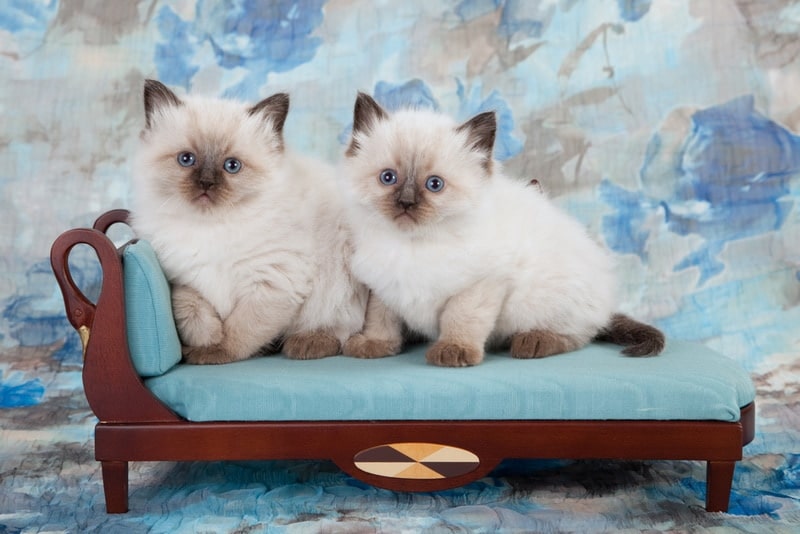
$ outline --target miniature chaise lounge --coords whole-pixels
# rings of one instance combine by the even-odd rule
[[[136,241],[118,250],[105,233],[112,224],[128,220],[126,210],[115,210],[102,215],[92,228],[66,230],[52,245],[51,262],[64,297],[67,317],[80,334],[84,349],[83,382],[88,403],[99,420],[95,436],[96,460],[101,461],[107,512],[120,513],[128,511],[128,461],[200,461],[288,459],[330,459],[351,476],[378,487],[402,491],[433,491],[461,486],[484,476],[506,458],[694,460],[707,462],[706,510],[727,511],[735,463],[754,436],[754,389],[750,378],[736,363],[704,347],[672,341],[658,358],[632,358],[621,355],[617,346],[596,344],[572,353],[536,360],[515,360],[507,354],[489,354],[480,366],[469,368],[439,368],[425,364],[424,346],[387,359],[363,360],[341,356],[311,361],[294,361],[277,354],[214,367],[180,364],[180,347],[171,312],[168,284],[148,243]],[[75,286],[67,261],[71,250],[80,243],[91,246],[99,258],[103,275],[101,293],[94,304]]]

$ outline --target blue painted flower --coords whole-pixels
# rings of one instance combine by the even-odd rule
[[[495,89],[485,99],[481,95],[482,86],[476,83],[468,92],[461,80],[456,80],[458,97],[460,101],[459,119],[466,120],[479,113],[487,111],[496,111],[498,124],[494,152],[494,156],[499,160],[505,160],[521,152],[524,144],[513,135],[514,121],[511,110],[507,103]],[[406,82],[395,84],[383,81],[376,82],[374,93],[375,100],[389,111],[410,107],[438,110],[439,105],[426,83],[418,78]],[[352,122],[343,130],[338,139],[344,145],[348,142],[352,128]]]
[[[664,203],[668,228],[679,235],[698,234],[706,239],[705,245],[675,266],[677,270],[697,265],[701,271],[701,284],[724,267],[714,259],[728,241],[757,235],[780,229],[793,205],[792,200],[783,198],[790,193],[789,181],[795,173],[800,172],[800,139],[779,125],[755,111],[752,96],[744,96],[721,105],[699,111],[692,116],[692,129],[678,157],[679,168],[672,195]]]
[[[796,490],[800,489],[800,454],[787,454],[784,465],[777,468],[774,470],[777,480],[777,482],[782,489],[791,490]]]
[[[189,88],[192,78],[199,69],[197,65],[192,64],[192,57],[201,40],[192,34],[191,24],[184,21],[168,6],[164,6],[158,14],[156,20],[159,31],[162,35],[169,36],[169,42],[156,44],[155,62],[157,67],[159,79],[164,83]]]
[[[693,128],[680,155],[683,175],[676,192],[678,198],[700,200],[723,206],[759,203],[772,203],[778,198],[789,193],[788,181],[792,174],[800,171],[800,137],[793,135],[784,128],[755,111],[753,97],[748,95],[718,106],[699,111],[692,116]]]
[[[778,518],[776,511],[781,508],[781,504],[770,498],[769,493],[760,491],[742,492],[736,490],[735,486],[731,493],[728,513],[734,515],[754,516],[755,515],[767,515],[773,518]],[[687,489],[692,493],[698,495],[699,498],[705,499],[706,495],[707,485],[705,481],[701,481],[693,478],[685,478],[680,481],[680,486]]]
[[[20,292],[5,301],[2,316],[8,323],[10,336],[21,346],[37,346],[53,344],[63,340],[64,344],[54,357],[61,360],[80,361],[81,351],[77,336],[68,322],[64,311],[60,292],[57,286],[48,260],[43,260],[33,264],[26,273],[26,283]],[[95,301],[98,295],[102,276],[98,262],[90,254],[84,255],[76,252],[70,258],[70,271],[74,281],[83,291],[90,300]]]
[[[374,86],[373,97],[381,106],[390,111],[411,107],[438,110],[439,105],[426,83],[419,79],[414,79],[401,83],[393,83],[379,80]],[[349,143],[352,130],[352,121],[342,131],[337,138],[342,145]]]
[[[380,103],[385,109],[392,111],[408,107],[417,108],[425,108],[435,110],[439,110],[439,105],[426,83],[419,79],[413,79],[404,83],[394,84],[388,82],[382,81],[377,82],[374,89],[373,95],[376,101]]]
[[[553,5],[545,6],[524,0],[506,0],[501,13],[501,18],[498,30],[499,34],[510,39],[516,35],[526,38],[540,38],[550,23],[555,9]]]
[[[457,15],[466,21],[472,20],[496,10],[502,6],[505,2],[505,0],[463,0],[456,6],[455,11]]]
[[[643,229],[643,222],[654,205],[642,193],[629,191],[616,185],[605,178],[600,184],[598,192],[601,199],[608,204],[614,206],[616,210],[613,214],[605,215],[602,221],[602,226],[606,243],[612,250],[625,254],[635,254],[645,259],[645,252],[650,232]]]
[[[523,148],[523,143],[512,134],[515,126],[512,112],[506,101],[501,97],[499,92],[494,90],[485,98],[480,97],[482,87],[480,83],[473,85],[468,92],[461,80],[457,80],[457,93],[460,100],[460,117],[465,120],[479,113],[487,111],[495,111],[497,118],[497,131],[494,150],[494,156],[497,160],[504,161],[520,153]]]
[[[31,51],[40,45],[45,34],[58,9],[59,1],[55,0],[32,2],[28,0],[6,0],[0,4],[0,28],[21,37],[16,41],[24,53]]]
[[[34,346],[50,344],[55,342],[64,337],[67,327],[63,310],[57,312],[52,299],[56,291],[55,280],[48,262],[43,260],[33,264],[26,273],[26,285],[23,289],[24,293],[13,296],[7,300],[2,314],[9,324],[10,335],[23,346]]]
[[[601,196],[618,211],[604,220],[604,232],[607,241],[615,251],[644,255],[647,236],[640,236],[633,242],[624,242],[624,238],[644,219],[643,205],[650,209],[660,205],[664,212],[667,229],[679,235],[695,234],[704,238],[705,243],[675,265],[675,271],[695,266],[700,272],[699,286],[725,268],[717,257],[727,242],[763,234],[781,228],[794,203],[790,197],[790,180],[800,172],[800,138],[756,111],[752,96],[744,96],[721,105],[696,112],[692,117],[690,130],[682,145],[672,159],[674,168],[654,170],[654,163],[663,149],[661,136],[655,134],[646,152],[641,174],[643,183],[654,190],[659,198],[650,199],[640,194],[636,203],[618,187],[601,186]]]
[[[790,494],[794,494],[798,490],[800,490],[800,454],[786,454],[786,460],[783,465],[774,470],[777,480],[777,486],[783,491]]]
[[[228,92],[233,96],[251,99],[257,96],[269,73],[287,71],[310,60],[321,43],[321,39],[312,35],[323,19],[322,7],[325,0],[228,0],[224,2],[201,0],[197,3],[194,22],[182,20],[168,5],[161,8],[157,19],[159,31],[167,41],[158,45],[155,59],[159,76],[165,83],[180,85],[188,89],[192,78],[200,67],[192,61],[198,48],[207,42],[213,50],[217,64],[226,69],[241,67],[248,71],[245,79]]]
[[[621,18],[626,21],[631,22],[636,22],[646,15],[649,11],[651,6],[652,0],[617,0]]]
[[[522,0],[463,0],[455,7],[455,12],[463,21],[469,21],[500,9],[500,20],[497,30],[498,34],[509,39],[516,35],[520,35],[527,38],[540,38],[549,22],[553,11],[552,7],[542,8],[538,2],[526,2]]]
[[[23,374],[19,372],[14,372],[4,377],[0,371],[0,408],[10,408],[30,406],[36,405],[40,403],[45,389],[38,377],[32,380],[24,380]]]
[[[41,306],[41,299],[35,295],[22,295],[10,299],[3,312],[3,318],[9,321],[11,337],[15,339],[23,346],[35,346],[51,344],[62,338],[67,330],[65,326],[65,317],[62,311],[57,312]]]
[[[4,29],[10,32],[14,33],[27,31],[37,33],[44,33],[58,10],[58,0],[51,0],[44,2],[32,2],[29,0],[7,0],[0,5],[0,28]]]
[[[54,360],[66,363],[80,363],[83,359],[83,345],[77,332],[69,328],[65,335],[64,344],[58,350],[53,353],[52,357]],[[67,321],[66,317],[64,317],[62,322],[66,323]]]

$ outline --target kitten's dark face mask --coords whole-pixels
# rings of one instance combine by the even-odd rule
[[[284,93],[278,93],[262,100],[250,108],[234,108],[235,113],[241,113],[243,118],[227,124],[210,123],[207,116],[192,109],[188,111],[188,126],[184,127],[189,133],[187,146],[181,147],[174,153],[168,154],[158,161],[159,171],[163,173],[162,193],[166,197],[178,195],[189,204],[203,211],[215,210],[232,207],[249,200],[264,189],[258,182],[268,174],[263,164],[259,167],[255,154],[281,157],[284,151],[282,132],[289,107],[289,96]],[[143,138],[165,126],[164,122],[173,116],[167,111],[186,110],[187,104],[163,84],[155,80],[146,80],[144,86],[145,127],[142,133]],[[258,126],[252,128],[246,139],[245,148],[232,125],[241,126],[242,120],[255,121]],[[250,155],[251,164],[237,152]]]
[[[437,138],[423,143],[414,134],[420,130],[416,124],[410,132],[384,129],[394,126],[393,119],[373,98],[360,92],[354,107],[353,135],[345,156],[368,163],[359,168],[357,182],[363,198],[369,199],[372,206],[400,229],[411,230],[441,223],[455,215],[461,214],[472,206],[475,188],[469,185],[478,178],[488,178],[492,172],[492,154],[496,126],[494,112],[481,113],[463,124],[443,133],[445,141],[451,136],[459,141],[447,145],[449,156],[444,157]],[[454,160],[460,163],[470,161],[467,167],[453,164]],[[385,166],[376,171],[374,165]],[[372,159],[374,154],[380,154],[379,158]]]
[[[185,151],[178,154],[176,158],[177,164],[182,168],[183,176],[181,187],[181,192],[186,200],[200,209],[207,209],[220,204],[230,203],[235,197],[231,181],[243,168],[243,163],[237,158],[232,156],[222,157],[198,155],[191,151]]]
[[[436,201],[432,196],[441,194],[446,185],[445,180],[436,174],[427,175],[424,170],[417,169],[415,165],[402,164],[397,166],[399,170],[385,169],[379,174],[377,180],[384,189],[384,194],[381,207],[385,214],[401,228],[423,225],[433,219],[436,213]]]

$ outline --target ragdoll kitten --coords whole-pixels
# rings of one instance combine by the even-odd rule
[[[187,363],[216,364],[246,359],[283,337],[283,351],[290,357],[304,359],[339,354],[342,343],[363,325],[368,290],[353,280],[347,266],[349,245],[332,167],[291,153],[285,148],[282,133],[289,106],[289,96],[278,93],[250,106],[235,101],[195,97],[180,98],[158,81],[146,80],[144,90],[146,125],[142,132],[134,172],[134,204],[132,224],[138,236],[151,242],[172,287],[173,310]]]
[[[665,343],[662,332],[616,312],[615,285],[611,256],[588,236],[582,225],[552,204],[536,185],[506,178],[492,157],[496,126],[494,113],[482,113],[460,125],[445,116],[427,110],[403,110],[389,115],[371,97],[360,93],[355,104],[353,133],[344,162],[348,216],[354,239],[353,273],[372,290],[364,331],[347,341],[345,353],[363,357],[379,357],[396,352],[402,343],[399,316],[409,329],[437,341],[426,352],[429,363],[445,366],[467,366],[481,363],[486,345],[510,348],[512,357],[537,358],[577,349],[598,338],[627,346],[623,353],[638,356],[660,353]]]

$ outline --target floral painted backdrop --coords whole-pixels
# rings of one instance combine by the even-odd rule
[[[697,465],[687,474],[679,464],[659,463],[638,489],[619,482],[599,498],[584,495],[581,514],[565,510],[570,477],[550,480],[556,488],[519,489],[510,471],[492,475],[493,504],[469,500],[481,487],[431,503],[411,499],[402,515],[414,526],[486,527],[512,509],[520,525],[585,530],[628,528],[681,528],[691,524],[762,527],[771,532],[800,522],[800,152],[800,2],[773,0],[434,0],[401,2],[362,0],[130,0],[8,0],[0,4],[0,444],[0,526],[55,525],[84,498],[99,511],[71,517],[85,526],[117,524],[99,512],[102,500],[90,444],[93,421],[81,396],[79,340],[67,322],[47,259],[51,242],[63,229],[89,225],[102,210],[130,205],[130,158],[143,123],[142,82],[156,77],[179,92],[255,100],[279,91],[291,92],[292,106],[287,123],[287,144],[335,162],[343,152],[357,90],[369,91],[388,109],[409,105],[432,107],[463,119],[485,110],[496,110],[501,124],[495,154],[514,177],[539,180],[550,196],[580,219],[616,254],[622,278],[624,310],[655,323],[674,338],[702,342],[732,357],[752,373],[759,390],[758,434],[737,471],[735,502],[730,516],[713,518],[702,513],[659,523],[653,514],[694,497],[704,473]],[[322,521],[347,521],[323,475],[261,481],[290,501],[310,487]],[[207,527],[202,517],[227,518],[224,506],[212,500],[202,512],[175,504],[161,514],[178,523]],[[380,494],[366,490],[354,498],[373,527],[391,529]],[[140,480],[149,480],[147,499],[159,504],[187,498],[143,466]],[[78,283],[89,291],[99,283],[99,269],[89,256],[74,255]],[[252,490],[254,482],[236,471],[246,482],[202,486],[204,494]],[[276,515],[299,528],[304,508],[287,506]],[[605,477],[628,477],[639,468],[623,466]],[[156,528],[158,511],[135,524]],[[288,469],[314,472],[313,464],[299,463]],[[261,469],[287,469],[283,464],[268,464]],[[609,495],[626,504],[618,510]]]

